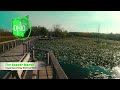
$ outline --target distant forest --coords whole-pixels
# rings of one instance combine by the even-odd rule
[[[116,34],[110,33],[109,34],[103,33],[98,33],[97,31],[93,33],[87,32],[67,32],[67,30],[64,30],[64,29],[59,26],[61,25],[54,25],[53,29],[52,30],[48,30],[46,27],[34,26],[32,29],[31,37],[32,36],[44,35],[50,37],[50,36],[53,37],[58,37],[62,38],[69,37],[83,37],[94,38],[107,39],[112,40],[116,40],[120,41],[120,34]]]
[[[60,25],[54,25],[53,29],[49,30],[45,27],[41,26],[33,26],[32,29],[30,37],[31,36],[41,36],[56,37],[62,38],[69,37],[83,37],[94,38],[107,39],[112,40],[116,40],[120,41],[120,34],[115,34],[111,33],[107,34],[103,33],[99,33],[96,31],[95,33],[85,32],[69,32],[66,30],[60,27]],[[0,29],[0,36],[12,36],[12,33],[6,30]],[[30,30],[29,28],[27,32],[26,30],[25,37],[29,36],[28,35]]]
[[[0,29],[0,36],[12,36],[12,33],[9,31],[2,29]]]

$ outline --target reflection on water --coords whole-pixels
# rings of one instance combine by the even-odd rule
[[[117,78],[119,78],[120,80],[120,66],[117,66],[113,68],[110,72],[114,74],[116,77]]]
[[[61,62],[62,63],[60,63],[62,67],[66,74],[67,74],[68,78],[73,79],[119,79],[120,77],[120,67],[117,67],[119,66],[112,68],[114,69],[108,70],[106,70],[106,69],[102,67],[89,65],[88,67],[84,67],[84,68],[81,66],[77,64],[65,64]]]

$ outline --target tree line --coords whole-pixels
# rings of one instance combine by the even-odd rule
[[[116,40],[120,41],[120,34],[115,34],[111,33],[107,34],[106,33],[102,33],[94,32],[96,33],[84,32],[69,32],[63,28],[59,25],[54,25],[52,29],[47,29],[46,27],[42,26],[33,26],[32,29],[30,36],[40,36],[55,37],[61,38],[70,37],[83,37],[94,38],[107,39],[112,40]],[[5,29],[0,29],[0,36],[12,36],[12,32],[4,30]],[[27,36],[29,33],[30,29],[29,28],[27,32],[26,30],[25,36]]]
[[[50,30],[45,27],[41,26],[34,26],[32,27],[31,36],[41,36],[39,35],[43,36],[44,34],[44,36],[53,37],[58,37],[62,38],[67,37],[68,32],[66,31],[68,30],[64,30],[64,29],[59,26],[61,25],[54,25],[53,29]]]
[[[116,34],[110,33],[109,34],[103,33],[93,32],[95,33],[91,32],[92,33],[88,32],[66,32],[68,31],[63,29],[65,28],[61,28],[60,25],[54,25],[53,29],[51,30],[49,30],[45,27],[37,26],[39,27],[35,26],[33,27],[32,30],[31,36],[35,36],[42,35],[46,36],[50,37],[48,36],[55,37],[63,38],[68,37],[81,37],[96,38],[104,39],[115,40],[120,40],[120,34]]]
[[[12,33],[9,31],[2,29],[0,29],[0,36],[12,36]]]

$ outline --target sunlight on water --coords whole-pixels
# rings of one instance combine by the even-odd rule
[[[115,74],[116,77],[120,79],[120,67],[118,66],[115,67],[110,71]]]

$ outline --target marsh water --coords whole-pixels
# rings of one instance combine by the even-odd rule
[[[95,65],[89,64],[86,66],[83,65],[83,66],[79,64],[71,63],[66,62],[65,64],[64,59],[63,57],[60,58],[61,60],[58,59],[59,62],[62,68],[70,80],[71,79],[120,79],[120,66],[116,66],[112,68],[107,69],[103,67],[98,65],[99,66]],[[44,53],[42,57],[42,54],[38,54],[38,58],[43,57],[44,55]],[[65,61],[67,61],[66,59]]]
[[[104,68],[97,66],[90,65],[87,67],[82,67],[81,65],[75,64],[66,64],[62,62],[60,64],[64,71],[70,80],[71,79],[115,79],[120,78],[120,68],[117,66],[112,69],[107,70]]]

